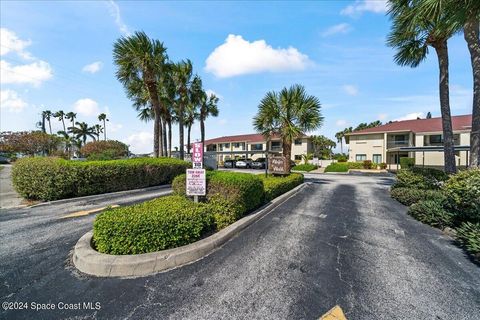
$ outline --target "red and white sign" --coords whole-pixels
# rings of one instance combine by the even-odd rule
[[[193,143],[192,160],[192,168],[197,169],[202,169],[203,167],[203,143],[199,142],[195,142],[197,143]]]
[[[192,196],[202,196],[206,195],[206,173],[205,169],[187,169],[186,186],[186,191],[187,195]]]

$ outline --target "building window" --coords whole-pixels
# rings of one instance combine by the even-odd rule
[[[356,159],[357,162],[363,161],[367,160],[366,154],[357,154],[355,159]]]
[[[271,144],[271,150],[274,151],[280,151],[281,149],[281,142],[279,141],[272,141]]]
[[[251,150],[254,151],[259,151],[263,150],[263,144],[259,143],[260,144],[252,144],[251,146]]]
[[[300,155],[295,155],[294,158],[296,160],[302,160],[302,156]]]
[[[225,143],[224,146],[226,148],[230,148],[230,143]]]
[[[302,145],[302,139],[295,139],[294,142],[295,145]]]
[[[377,163],[378,164],[382,162],[382,155],[380,154],[373,154],[373,163]]]
[[[233,143],[233,147],[235,148],[239,148],[240,147],[240,143]]]

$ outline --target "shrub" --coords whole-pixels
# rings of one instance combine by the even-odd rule
[[[473,254],[480,258],[480,223],[463,222],[461,226],[456,229],[456,235],[457,239],[460,243],[464,245],[468,252]]]
[[[379,166],[379,168],[383,170],[387,169],[387,164],[385,163],[380,163]]]
[[[213,225],[213,218],[207,205],[200,203],[195,203],[183,197],[177,196],[168,196],[132,206],[110,209],[100,214],[95,218],[93,230],[93,243],[99,252],[118,255],[147,253],[176,247],[195,242],[212,229]]]
[[[447,197],[449,207],[457,214],[459,221],[463,221],[480,222],[480,169],[472,169],[459,172],[458,174],[451,176],[449,180],[444,185],[442,189]]]
[[[325,172],[348,172],[349,168],[348,163],[340,162],[342,163],[338,162],[336,163],[332,163],[325,168]]]
[[[290,190],[303,183],[304,179],[303,174],[296,174],[294,173],[284,177],[278,176],[267,176],[269,177],[262,176],[263,184],[265,193],[265,197],[266,201],[270,201],[284,193]]]
[[[408,211],[409,215],[422,222],[438,228],[442,229],[448,226],[452,226],[454,218],[453,214],[446,211],[443,207],[443,202],[439,201],[431,200],[424,200],[419,202],[418,202],[411,205]]]
[[[421,189],[430,189],[434,190],[440,188],[442,184],[448,177],[445,173],[439,170],[434,169],[418,168],[413,168],[409,169],[402,169],[398,171],[394,188],[401,187],[405,187]]]
[[[415,159],[413,158],[405,157],[401,157],[400,160],[400,165],[402,169],[407,169],[413,167],[415,164]]]
[[[90,160],[108,160],[119,159],[128,156],[128,146],[120,141],[112,140],[108,140],[106,141],[96,141],[90,142],[86,144],[81,148],[80,153],[86,157]]]
[[[373,164],[371,160],[367,160],[363,161],[363,168],[366,169],[371,169],[373,168]]]
[[[318,168],[318,166],[311,164],[298,164],[300,165],[296,165],[294,168],[295,171],[306,171],[308,172],[314,170]]]
[[[177,159],[167,158],[143,158],[106,161],[70,161],[58,158],[39,157],[35,158],[25,158],[17,160],[13,168],[12,176],[15,189],[24,197],[30,199],[53,200],[71,197],[105,193],[153,186],[170,183],[174,177],[184,172],[191,164]]]
[[[391,197],[395,199],[404,205],[409,206],[422,200],[432,200],[436,201],[440,203],[445,203],[445,197],[441,191],[437,190],[425,190],[410,188],[400,187],[402,188],[395,188],[391,190]]]

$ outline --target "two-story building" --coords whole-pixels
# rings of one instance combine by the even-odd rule
[[[376,127],[357,131],[347,134],[346,138],[349,145],[349,161],[355,162],[359,161],[370,160],[375,163],[386,163],[390,169],[396,169],[401,157],[410,157],[415,159],[415,164],[421,166],[436,167],[440,168],[444,166],[444,162],[442,128],[442,119],[440,117],[436,118],[396,121]],[[468,152],[470,140],[470,135],[472,119],[472,115],[462,115],[460,116],[452,116],[452,124],[454,136],[454,142],[456,150],[456,162],[458,166],[466,166],[468,163]]]
[[[250,158],[254,160],[261,157],[265,157],[265,151],[273,153],[280,153],[283,151],[281,139],[277,136],[272,137],[267,148],[267,142],[265,138],[262,134],[246,134],[244,135],[225,136],[207,140],[205,140],[205,145],[204,147],[206,152],[217,152],[217,161],[222,162],[228,159],[241,158]],[[306,154],[312,151],[311,138],[305,135],[295,140],[292,143],[291,160],[302,160],[302,155]]]

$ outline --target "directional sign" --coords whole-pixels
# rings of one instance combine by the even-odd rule
[[[205,169],[187,169],[186,186],[186,191],[187,195],[192,196],[202,196],[206,195],[206,176]]]
[[[197,169],[202,169],[203,167],[203,143],[199,142],[195,142],[197,143],[193,143],[192,160],[192,168]]]

